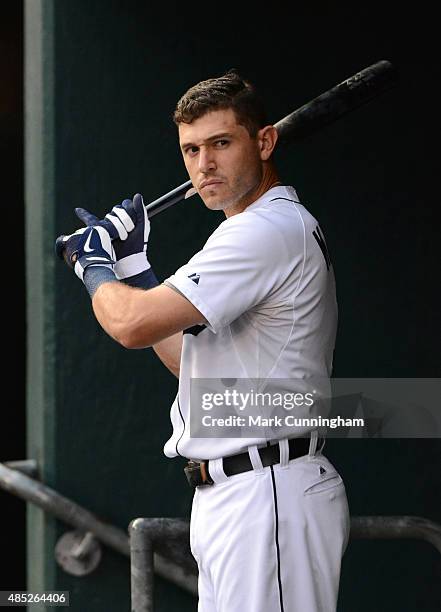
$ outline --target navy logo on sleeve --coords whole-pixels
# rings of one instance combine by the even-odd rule
[[[196,273],[193,273],[188,276],[189,280],[190,279],[198,285],[199,283],[200,275]]]

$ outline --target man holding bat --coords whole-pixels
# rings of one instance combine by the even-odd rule
[[[341,560],[349,539],[350,519],[343,480],[322,452],[324,441],[313,426],[287,435],[286,428],[250,437],[193,437],[190,431],[190,379],[281,379],[304,380],[331,375],[337,316],[333,269],[320,225],[301,204],[294,188],[280,184],[272,157],[279,133],[269,122],[254,87],[232,70],[225,75],[196,84],[178,102],[174,116],[185,166],[195,189],[210,210],[223,210],[226,218],[211,235],[202,249],[159,286],[146,255],[150,225],[140,194],[123,202],[101,220],[82,208],[76,213],[88,226],[56,243],[89,291],[96,319],[110,336],[127,348],[153,347],[160,359],[179,379],[179,391],[170,411],[173,431],[163,450],[168,457],[182,456],[190,460],[185,473],[195,490],[191,518],[190,545],[199,569],[199,611],[204,612],[329,612],[336,610]]]

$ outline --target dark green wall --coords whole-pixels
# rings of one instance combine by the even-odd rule
[[[344,377],[439,377],[439,257],[434,132],[436,101],[434,75],[436,65],[429,18],[401,15],[399,32],[392,17],[377,18],[373,7],[320,11],[293,9],[288,16],[282,3],[272,2],[270,13],[241,15],[225,5],[208,7],[176,3],[154,6],[142,1],[29,0],[27,40],[43,37],[41,72],[45,94],[34,90],[39,78],[28,71],[27,105],[40,110],[28,119],[27,213],[28,230],[29,346],[29,455],[39,457],[47,483],[122,529],[136,516],[188,516],[192,499],[179,462],[166,459],[161,450],[170,433],[168,411],[178,384],[150,351],[125,351],[104,334],[92,315],[89,298],[77,278],[52,256],[53,239],[78,227],[72,208],[82,205],[101,215],[111,206],[139,191],[148,202],[187,179],[170,118],[176,100],[192,83],[236,67],[260,87],[273,121],[379,59],[389,59],[401,70],[400,86],[277,158],[283,180],[296,186],[303,203],[322,221],[337,275],[340,316],[334,375]],[[352,514],[416,514],[440,521],[440,442],[407,440],[347,441],[331,440],[326,450],[346,480]],[[439,556],[427,544],[402,542],[352,542],[344,559],[340,610],[439,610]],[[129,609],[129,561],[107,551],[99,569],[86,579],[71,578],[54,566],[51,547],[62,530],[36,512],[29,519],[41,532],[30,545],[34,557],[29,570],[33,583],[71,591],[72,611],[116,611]],[[148,255],[160,279],[172,273],[198,249],[222,218],[193,199],[154,218]],[[158,580],[158,611],[196,610],[194,599]],[[425,40],[418,50],[411,42],[415,31],[425,28]],[[28,53],[28,63],[36,62],[35,54]],[[38,6],[43,8],[40,33]],[[31,157],[41,156],[35,168]]]

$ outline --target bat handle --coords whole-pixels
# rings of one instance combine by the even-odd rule
[[[56,254],[60,259],[65,261],[68,265],[73,265],[67,256],[67,255],[65,247],[65,238],[67,238],[63,235],[61,235],[56,239],[55,246],[55,252]]]

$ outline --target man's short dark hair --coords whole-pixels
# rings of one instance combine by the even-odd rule
[[[251,137],[255,137],[259,129],[267,125],[267,118],[263,103],[254,85],[244,79],[233,69],[222,76],[202,81],[190,88],[179,100],[173,115],[173,119],[176,125],[183,123],[189,124],[211,111],[231,108],[235,113],[237,122],[246,128]]]

